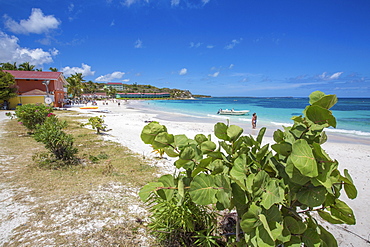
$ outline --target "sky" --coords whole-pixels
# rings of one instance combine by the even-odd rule
[[[75,1],[37,0],[0,0],[0,62],[22,63],[29,62],[45,72],[54,66],[67,77],[75,73],[82,73],[86,81],[103,82],[120,82],[128,84],[148,84],[162,88],[176,88],[190,91],[194,94],[217,96],[254,97],[306,97],[312,92],[318,90],[341,97],[370,97],[370,1],[366,0],[164,0],[81,0]]]

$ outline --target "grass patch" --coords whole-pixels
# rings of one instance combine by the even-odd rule
[[[80,164],[56,169],[44,169],[31,157],[48,152],[41,143],[36,142],[27,132],[26,128],[13,120],[3,122],[0,147],[3,152],[0,162],[0,169],[4,174],[0,181],[10,185],[17,189],[12,201],[29,205],[27,223],[19,226],[12,238],[4,246],[32,245],[37,246],[47,245],[90,246],[136,246],[144,244],[154,246],[150,237],[146,236],[145,221],[146,213],[144,204],[138,199],[137,194],[140,188],[147,183],[153,180],[158,171],[155,167],[149,165],[145,159],[119,144],[104,140],[92,130],[80,127],[79,120],[88,118],[69,111],[56,113],[61,120],[67,120],[68,126],[65,132],[73,135],[75,139],[75,145],[78,149],[77,157],[81,160]]]

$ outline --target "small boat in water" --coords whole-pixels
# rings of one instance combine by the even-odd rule
[[[249,113],[249,110],[237,110],[231,109],[233,110],[224,109],[226,110],[220,109],[217,113],[217,114],[224,115],[244,115]]]

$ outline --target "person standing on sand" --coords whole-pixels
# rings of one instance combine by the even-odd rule
[[[252,118],[252,128],[255,129],[256,127],[257,120],[257,116],[256,113],[253,113]]]

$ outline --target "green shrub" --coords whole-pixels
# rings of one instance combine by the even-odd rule
[[[66,127],[67,125],[66,121],[60,121],[54,114],[50,113],[43,124],[38,124],[34,136],[35,140],[44,144],[45,144],[45,148],[52,152],[55,158],[55,159],[64,161],[67,164],[75,163],[77,161],[75,155],[79,151],[75,148],[73,146],[74,139],[72,135],[65,133],[62,129]]]
[[[317,90],[310,95],[308,106],[303,110],[303,115],[292,117],[293,126],[275,131],[273,136],[275,143],[271,147],[267,144],[262,146],[262,140],[266,129],[262,128],[256,138],[250,136],[242,136],[243,129],[235,125],[227,125],[223,123],[217,123],[214,128],[214,134],[219,140],[217,144],[203,134],[197,134],[193,140],[183,135],[173,135],[168,133],[166,127],[154,121],[145,126],[141,134],[142,140],[156,149],[163,149],[168,156],[178,158],[174,165],[185,170],[176,178],[171,175],[164,175],[156,182],[149,183],[142,188],[139,194],[143,201],[148,201],[153,195],[159,196],[173,206],[184,205],[186,196],[190,194],[190,200],[199,207],[209,206],[221,210],[236,211],[237,217],[234,237],[229,237],[228,242],[241,246],[338,246],[335,238],[312,216],[316,213],[324,220],[333,224],[347,224],[352,225],[356,223],[353,211],[345,202],[339,199],[343,188],[349,199],[357,198],[357,190],[347,170],[342,175],[338,169],[338,162],[330,157],[320,146],[328,139],[323,129],[336,126],[336,120],[329,109],[338,102],[335,95],[327,95]],[[157,211],[165,210],[168,206],[150,205]],[[177,201],[172,200],[176,197]]]
[[[110,129],[107,129],[107,125],[103,123],[105,122],[104,121],[103,117],[105,116],[94,116],[96,117],[91,117],[88,119],[88,123],[82,124],[81,125],[82,127],[88,125],[90,125],[92,128],[93,129],[97,131],[97,134],[100,134],[101,131],[108,132],[106,131],[110,131]]]
[[[206,206],[200,206],[195,204],[190,198],[188,193],[183,197],[177,194],[177,191],[171,190],[164,191],[164,190],[154,194],[146,201],[152,206],[150,210],[151,214],[151,222],[149,226],[151,232],[159,241],[164,246],[179,246],[207,246],[207,242],[212,243],[213,241],[217,244],[217,237],[214,236],[217,229],[216,217],[218,216],[215,211]],[[160,179],[170,187],[174,186],[176,182],[174,181],[172,176],[168,175]],[[207,230],[210,230],[213,237],[207,239],[202,238]],[[197,243],[203,243],[200,245]]]
[[[34,104],[27,104],[25,105],[17,106],[16,111],[15,109],[15,114],[18,119],[18,121],[31,131],[35,130],[37,125],[39,125],[43,124],[49,114],[53,112],[53,109],[44,105]]]

